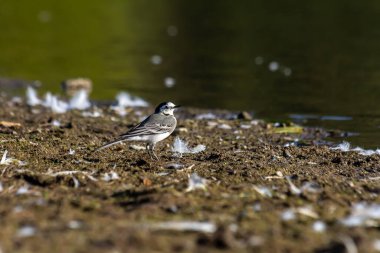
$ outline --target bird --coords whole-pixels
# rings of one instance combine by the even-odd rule
[[[159,160],[157,156],[154,151],[155,146],[158,142],[163,140],[169,136],[176,129],[177,121],[174,115],[174,110],[180,107],[171,102],[161,102],[155,109],[154,113],[147,117],[147,118],[130,129],[125,133],[121,135],[115,140],[108,143],[96,149],[95,152],[125,141],[141,141],[146,142],[146,149],[151,158],[153,159]]]

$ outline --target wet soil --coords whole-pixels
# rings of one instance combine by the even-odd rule
[[[25,165],[20,164],[0,165],[2,191],[0,193],[0,245],[2,252],[227,252],[346,252],[347,240],[355,245],[360,252],[375,252],[373,241],[380,238],[380,230],[375,227],[345,227],[339,221],[350,214],[351,206],[357,202],[380,203],[380,155],[364,156],[357,153],[331,150],[324,140],[331,135],[341,135],[338,131],[269,124],[259,120],[238,119],[235,112],[213,111],[217,119],[198,120],[195,116],[209,111],[185,108],[177,112],[178,120],[177,130],[168,138],[157,145],[156,151],[160,161],[151,160],[147,153],[131,145],[144,145],[137,143],[124,143],[93,154],[93,150],[121,134],[151,112],[152,108],[131,108],[127,116],[122,117],[105,107],[100,107],[104,116],[94,118],[84,117],[80,111],[72,111],[65,114],[54,114],[41,107],[30,108],[22,102],[1,97],[0,121],[13,122],[21,125],[0,124],[0,156],[7,149],[9,157],[24,161]],[[216,225],[216,231],[176,231],[154,225],[168,221],[189,221],[208,222]],[[205,144],[206,150],[200,153],[174,156],[170,148],[176,135],[191,145]],[[207,188],[187,191],[189,177],[194,172],[207,180]],[[288,184],[287,175],[295,186],[299,188],[309,182],[314,185],[313,190],[296,193]],[[310,211],[296,212],[292,219],[284,219],[284,212],[302,208]],[[327,228],[321,233],[312,228],[316,221],[323,221]],[[110,180],[112,171],[119,176]],[[54,120],[60,121],[60,126],[54,126]],[[182,168],[174,168],[173,164],[180,164]],[[295,146],[284,145],[295,141]]]

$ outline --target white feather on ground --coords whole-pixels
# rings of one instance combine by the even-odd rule
[[[213,233],[215,232],[217,228],[215,224],[213,223],[208,222],[190,221],[169,221],[167,222],[162,222],[154,224],[150,224],[149,223],[148,228],[158,230],[165,230],[186,231],[201,232],[206,233]]]
[[[36,90],[29,86],[28,85],[26,93],[27,101],[27,105],[31,106],[35,106],[40,104],[43,102],[38,98]]]
[[[343,141],[343,142],[335,147],[331,147],[330,149],[335,150],[339,150],[343,152],[354,151],[352,152],[357,152],[361,155],[368,156],[375,154],[380,154],[380,149],[373,150],[369,149],[367,149],[367,150],[360,147],[352,148],[349,142]]]
[[[126,92],[121,92],[116,95],[117,104],[118,106],[123,107],[147,107],[149,104],[141,98],[133,96]]]
[[[21,161],[17,159],[12,158],[8,158],[7,156],[8,152],[6,149],[3,154],[2,159],[0,161],[0,165],[6,165],[15,164],[21,166],[26,165],[26,162]]]
[[[83,90],[78,91],[68,103],[64,101],[59,99],[58,96],[51,94],[53,93],[47,92],[44,97],[44,100],[41,100],[38,98],[36,90],[29,86],[27,89],[26,96],[27,100],[27,104],[31,106],[41,105],[47,108],[49,108],[55,113],[65,113],[69,110],[75,109],[82,110],[88,109],[91,105],[90,100],[89,102],[87,91]]]
[[[363,202],[361,202],[353,205],[351,210],[351,214],[347,217],[343,219],[341,219],[341,223],[346,226],[349,227],[354,227],[365,226],[369,227],[373,226],[375,227],[379,225],[380,215],[380,204],[373,203],[371,204]]]
[[[186,192],[192,191],[198,189],[200,189],[205,190],[207,185],[207,181],[206,179],[201,177],[196,173],[192,173],[189,177],[188,184],[188,188],[187,186]]]
[[[176,154],[177,156],[181,157],[183,153],[184,154],[189,153],[193,154],[201,152],[205,150],[207,146],[200,144],[193,148],[188,147],[188,143],[182,140],[178,137],[176,137],[173,143],[172,148],[172,152]]]
[[[91,104],[88,98],[88,93],[84,90],[80,90],[73,96],[69,102],[69,108],[72,109],[84,110],[89,108],[91,105]]]

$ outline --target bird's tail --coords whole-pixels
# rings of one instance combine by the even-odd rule
[[[122,142],[126,140],[124,139],[119,139],[109,142],[102,146],[94,150],[93,152],[96,152],[102,150],[111,146]]]

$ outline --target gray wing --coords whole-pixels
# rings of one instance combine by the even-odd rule
[[[176,126],[176,119],[173,117],[161,117],[157,115],[153,114],[137,125],[129,130],[128,132],[124,134],[119,136],[116,140],[109,142],[95,150],[95,152],[111,146],[118,143],[122,142],[129,138],[137,136],[149,135],[156,134],[169,133],[173,132]]]
[[[131,137],[146,135],[152,135],[157,134],[170,133],[175,129],[176,123],[176,119],[173,117],[161,117],[163,116],[153,114],[143,121],[131,129],[126,133],[120,136],[119,138],[123,139]]]

